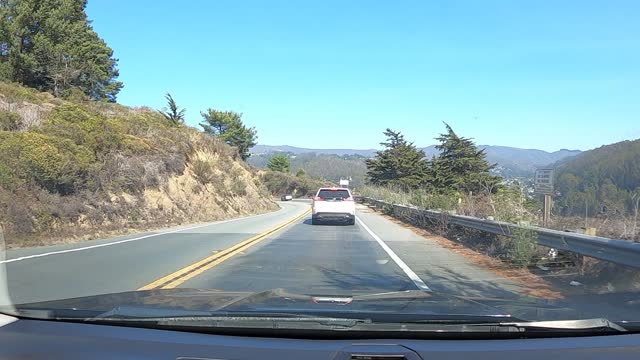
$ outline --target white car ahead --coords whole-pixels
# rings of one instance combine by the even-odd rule
[[[316,225],[323,221],[336,221],[343,222],[349,225],[355,225],[355,202],[349,189],[345,188],[320,188],[313,199],[312,214],[312,224]]]

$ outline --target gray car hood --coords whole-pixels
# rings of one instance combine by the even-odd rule
[[[415,290],[347,296],[336,296],[329,294],[292,294],[280,288],[261,292],[236,292],[196,289],[162,289],[158,290],[135,291],[16,305],[17,310],[23,311],[44,310],[49,311],[51,317],[72,312],[84,313],[88,316],[96,316],[108,314],[112,316],[137,317],[169,316],[241,313],[275,313],[352,317],[368,317],[401,316],[422,319],[455,319],[489,317],[526,320],[545,320],[572,319],[579,315],[572,310],[543,303],[510,299],[468,298],[428,291]]]

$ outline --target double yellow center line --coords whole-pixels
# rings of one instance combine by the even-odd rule
[[[277,231],[305,217],[310,213],[310,209],[303,213],[285,222],[275,226],[259,234],[201,260],[163,277],[138,289],[139,290],[164,289],[171,289],[176,287],[190,279],[206,271],[245,250]]]

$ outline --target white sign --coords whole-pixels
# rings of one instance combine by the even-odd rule
[[[546,194],[548,195],[553,194],[553,181],[554,169],[537,169],[535,173],[535,192],[539,194]]]
[[[342,186],[348,187],[349,185],[349,180],[346,180],[342,179],[339,181],[339,185]]]

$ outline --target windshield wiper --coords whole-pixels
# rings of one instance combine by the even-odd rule
[[[128,322],[151,323],[166,326],[229,327],[258,327],[279,328],[322,327],[357,328],[361,330],[371,330],[392,329],[398,327],[408,330],[458,332],[493,332],[534,333],[565,332],[569,333],[588,332],[613,332],[617,333],[628,332],[626,328],[604,318],[571,320],[549,321],[484,322],[463,322],[459,320],[448,321],[436,320],[417,320],[405,322],[380,322],[368,319],[333,317],[282,313],[230,313],[204,316],[200,315],[149,317],[116,317],[102,316],[84,319],[88,322]]]
[[[132,326],[159,327],[172,329],[193,328],[228,329],[232,328],[239,329],[276,329],[299,330],[345,330],[363,324],[371,323],[371,320],[361,319],[341,318],[287,314],[282,312],[273,314],[262,314],[246,315],[236,314],[230,315],[162,317],[152,318],[145,317],[141,318],[131,317],[98,317],[83,319],[74,319],[72,320],[101,324]]]
[[[379,322],[368,319],[344,318],[289,314],[284,313],[278,314],[231,314],[225,315],[160,317],[150,318],[120,317],[96,317],[83,319],[73,318],[58,318],[58,320],[98,324],[221,334],[251,334],[261,336],[327,336],[363,338],[380,337],[403,338],[504,338],[609,335],[635,332],[635,328],[627,329],[606,319],[593,319],[558,321],[479,322],[469,323],[437,321],[387,322]]]
[[[566,320],[550,321],[513,322],[503,322],[495,324],[479,324],[476,326],[487,326],[510,327],[521,329],[520,331],[529,332],[566,332],[573,333],[586,332],[590,333],[595,332],[611,332],[620,333],[627,332],[627,329],[613,322],[603,318],[597,318],[593,319]]]

